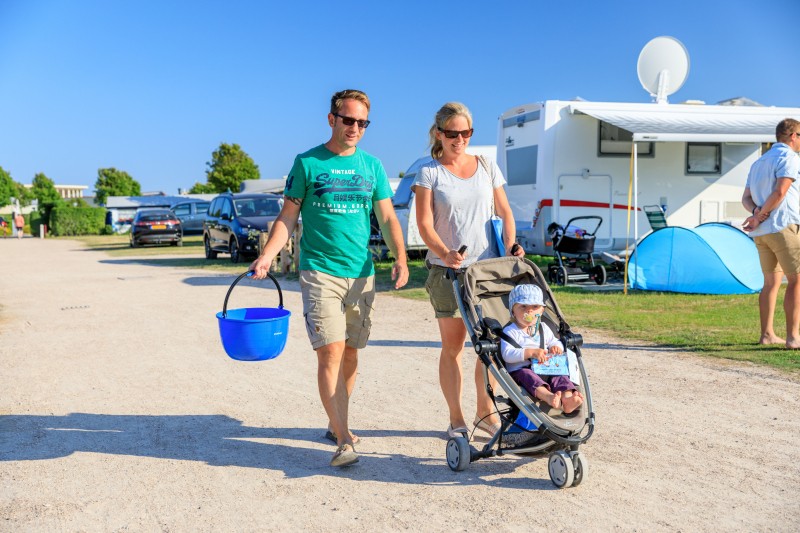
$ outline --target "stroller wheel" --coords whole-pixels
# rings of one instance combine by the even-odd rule
[[[463,437],[457,437],[451,438],[447,441],[446,455],[448,466],[454,471],[461,471],[466,468],[470,461],[470,448],[468,440]]]
[[[579,485],[588,475],[589,465],[585,455],[576,451],[570,453],[574,468],[574,479],[572,485],[574,487]]]
[[[555,272],[555,282],[559,285],[566,286],[568,282],[568,272],[566,267],[560,266]]]
[[[575,472],[573,462],[569,454],[563,450],[552,453],[549,458],[548,465],[548,469],[551,480],[557,488],[562,488],[569,487],[573,484]]]
[[[603,265],[596,265],[592,270],[592,276],[597,285],[601,285],[605,284],[607,280],[607,276],[606,271]]]

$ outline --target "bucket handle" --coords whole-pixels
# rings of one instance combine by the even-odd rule
[[[223,318],[227,318],[227,305],[229,297],[232,291],[236,284],[244,278],[253,276],[255,272],[251,270],[238,276],[234,282],[230,286],[225,297],[222,314]],[[283,310],[283,298],[281,289],[277,280],[271,273],[267,272],[267,276],[273,281],[278,291],[279,297],[279,308]]]

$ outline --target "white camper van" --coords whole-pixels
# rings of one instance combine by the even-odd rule
[[[517,223],[517,238],[529,253],[548,255],[552,250],[547,229],[553,221],[563,226],[575,216],[598,215],[603,219],[596,235],[595,251],[623,250],[652,229],[643,208],[658,209],[665,214],[668,225],[691,227],[707,222],[721,222],[739,226],[748,214],[740,203],[750,165],[762,154],[764,143],[775,142],[775,127],[783,119],[789,117],[800,119],[800,109],[753,106],[651,103],[616,103],[573,101],[546,101],[514,107],[501,115],[498,126],[498,163],[508,182],[508,195]]]
[[[429,155],[418,159],[406,171],[397,187],[393,200],[393,204],[402,229],[407,250],[414,251],[426,250],[427,248],[419,233],[416,221],[416,208],[414,202],[415,196],[411,188],[419,168],[433,159]],[[495,160],[497,156],[497,148],[492,145],[469,145],[465,151],[470,154],[485,157]]]

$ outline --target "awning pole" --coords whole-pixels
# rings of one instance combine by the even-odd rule
[[[636,255],[636,243],[638,243],[638,215],[637,217],[638,209],[638,153],[637,144],[634,140],[633,145],[633,190],[634,212],[634,255]]]
[[[634,248],[633,252],[635,264],[638,266],[638,149],[636,141],[632,142],[633,158],[633,199],[634,207],[633,211],[634,219]]]
[[[626,211],[627,215],[626,226],[626,235],[625,258],[623,277],[623,294],[627,296],[628,278],[628,269],[630,256],[629,255],[629,243],[631,220],[632,197],[633,175],[633,152],[634,148],[632,145],[632,151],[630,161],[629,178],[629,182],[627,200],[627,207]]]

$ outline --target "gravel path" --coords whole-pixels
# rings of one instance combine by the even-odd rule
[[[352,426],[362,439],[360,464],[340,471],[327,466],[334,447],[322,438],[326,422],[316,389],[316,360],[304,333],[297,283],[284,282],[286,305],[293,313],[287,350],[275,360],[257,363],[233,362],[222,351],[215,317],[233,277],[194,270],[151,266],[86,250],[78,241],[0,238],[0,254],[7,269],[0,288],[0,531],[395,531],[534,531],[797,531],[800,527],[800,382],[760,366],[727,363],[605,336],[580,328],[580,317],[568,317],[585,339],[584,354],[594,396],[598,427],[583,449],[591,464],[590,476],[579,487],[557,491],[548,478],[546,461],[509,456],[478,461],[459,474],[449,470],[444,459],[446,411],[437,383],[438,333],[427,303],[380,295],[370,346],[361,354],[360,372],[351,410]],[[276,292],[255,284],[234,290],[231,307],[275,306]],[[474,413],[474,386],[469,379],[463,388],[466,414]],[[468,348],[463,365],[470,377],[475,354]]]

